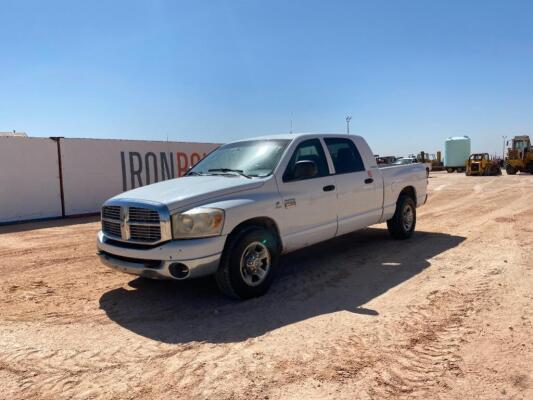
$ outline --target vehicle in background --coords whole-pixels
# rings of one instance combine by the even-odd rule
[[[425,165],[426,173],[428,177],[431,170],[431,163],[428,161],[424,161],[423,163],[422,159],[426,160],[424,159],[426,158],[418,158],[413,155],[412,155],[408,157],[402,157],[398,158],[395,162],[392,163],[392,165],[403,165],[420,163]]]
[[[464,172],[466,167],[466,163],[471,153],[471,139],[467,136],[460,137],[450,137],[445,142],[444,167],[448,173],[459,172]]]
[[[482,176],[494,176],[502,174],[499,160],[491,159],[488,153],[475,153],[470,155],[466,165],[466,175],[469,176],[475,175]]]
[[[124,272],[150,278],[182,280],[213,274],[222,292],[230,297],[244,299],[264,294],[274,279],[280,255],[379,223],[386,222],[391,236],[397,239],[407,239],[412,235],[416,224],[416,209],[427,201],[427,180],[424,166],[420,164],[400,165],[378,168],[369,146],[362,137],[350,135],[291,134],[271,136],[234,142],[221,146],[195,165],[185,177],[164,181],[125,192],[107,201],[102,208],[102,228],[97,237],[98,254],[105,265]]]
[[[506,170],[508,175],[514,175],[518,172],[528,172],[533,174],[533,148],[529,136],[522,135],[524,136],[516,136],[510,141],[507,144],[511,143],[511,147],[508,148],[507,155],[505,160]]]
[[[395,156],[382,156],[376,155],[374,156],[376,160],[376,161],[379,166],[386,165],[390,165],[396,161],[397,157]]]
[[[408,157],[400,157],[395,160],[392,164],[393,165],[405,165],[418,163],[418,162],[416,158],[412,156]]]

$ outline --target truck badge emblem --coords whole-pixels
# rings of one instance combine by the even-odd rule
[[[286,199],[284,202],[285,208],[292,208],[296,206],[296,200],[293,198],[289,199]]]

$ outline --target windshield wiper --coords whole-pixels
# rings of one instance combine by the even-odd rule
[[[249,179],[252,179],[252,177],[246,174],[245,174],[243,170],[234,169],[226,168],[217,168],[213,169],[208,169],[208,172],[215,172],[232,173],[230,172],[236,173],[240,175]]]
[[[205,176],[205,174],[200,172],[192,171],[190,171],[186,173],[185,176]]]

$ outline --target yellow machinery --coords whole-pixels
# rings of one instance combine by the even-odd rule
[[[505,161],[507,174],[514,175],[518,172],[528,172],[533,174],[533,148],[529,136],[516,136],[510,141],[512,146],[508,148],[507,157]]]
[[[466,163],[466,175],[469,176],[475,175],[482,176],[493,176],[502,174],[499,162],[495,160],[491,160],[488,153],[478,153],[474,154],[471,154],[469,158]]]

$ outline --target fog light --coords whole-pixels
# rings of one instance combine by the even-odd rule
[[[171,263],[169,267],[169,271],[172,276],[177,279],[183,279],[187,278],[190,272],[189,268],[185,265],[181,263]]]

